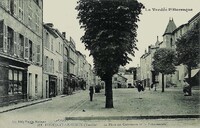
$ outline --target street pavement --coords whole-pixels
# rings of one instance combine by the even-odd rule
[[[101,90],[101,93],[94,94],[94,100],[89,102],[89,91],[80,91],[73,95],[65,96],[58,96],[47,102],[42,103],[6,112],[0,114],[0,128],[31,127],[64,127],[62,128],[69,127],[91,127],[89,128],[98,127],[128,127],[163,127],[200,127],[200,117],[199,119],[200,111],[200,90],[193,90],[193,96],[184,96],[182,90],[174,88],[167,89],[162,93],[159,89],[156,91],[146,89],[144,92],[140,93],[134,88],[127,89],[113,89],[113,96],[114,108],[110,109],[105,109],[105,99],[104,90]]]

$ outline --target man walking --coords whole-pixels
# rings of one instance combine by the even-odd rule
[[[93,99],[93,97],[94,91],[93,86],[90,86],[89,90],[90,92],[89,93],[90,97],[90,101],[94,100]]]

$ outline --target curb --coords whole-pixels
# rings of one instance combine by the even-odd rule
[[[30,103],[20,106],[13,108],[8,109],[6,110],[0,111],[0,114],[3,113],[11,111],[22,108],[30,106],[37,104],[46,102],[52,100],[51,98],[49,99],[48,99],[36,102],[32,103]]]
[[[145,119],[175,119],[179,118],[177,119],[185,118],[183,119],[190,118],[200,118],[200,115],[162,115],[160,116],[114,116],[102,117],[104,116],[96,117],[66,117],[65,120],[130,120]]]

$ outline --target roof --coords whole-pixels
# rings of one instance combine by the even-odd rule
[[[200,12],[199,12],[189,20],[188,23],[192,22],[194,20],[199,16],[200,16]]]
[[[172,18],[170,21],[169,19],[169,22],[163,35],[164,36],[166,34],[171,34],[176,28],[176,26]]]
[[[191,77],[193,77],[199,72],[200,68],[195,69],[191,70]],[[187,75],[183,78],[188,78],[188,73]]]
[[[56,34],[55,29],[51,27],[47,24],[45,24],[43,25],[46,30],[56,38],[59,36]]]

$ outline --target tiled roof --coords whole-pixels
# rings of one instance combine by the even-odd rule
[[[164,33],[164,35],[167,34],[171,34],[176,28],[176,26],[173,20],[172,18],[171,21],[170,19],[166,29]]]

